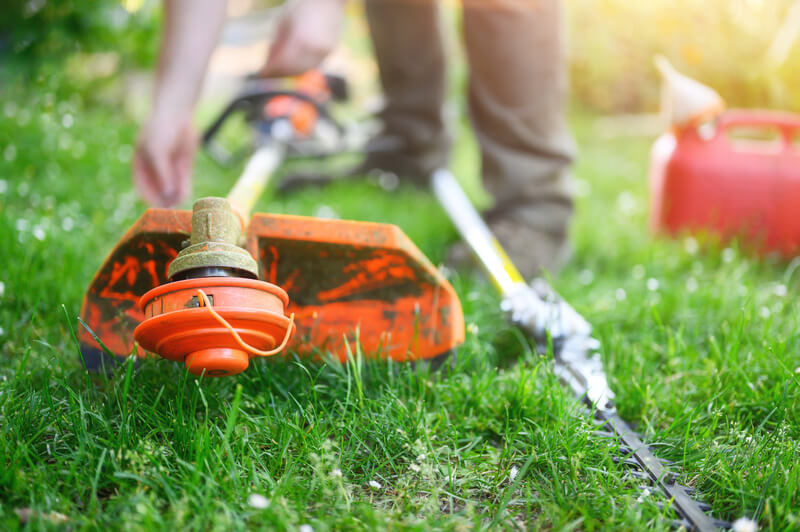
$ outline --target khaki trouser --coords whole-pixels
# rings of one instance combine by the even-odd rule
[[[563,109],[567,88],[562,6],[560,0],[463,0],[464,38],[469,69],[468,98],[470,116],[481,150],[483,183],[494,198],[495,206],[486,216],[494,229],[493,219],[514,219],[517,230],[497,228],[498,237],[527,276],[536,273],[540,266],[549,269],[556,268],[565,246],[568,223],[572,212],[568,167],[574,156],[574,145],[566,125]],[[443,115],[446,82],[445,61],[437,0],[364,0],[386,102],[382,117],[388,134],[400,137],[419,165],[419,171],[426,173],[447,163],[450,141]],[[519,233],[521,227],[528,230],[524,240]],[[535,252],[525,248],[538,247]]]

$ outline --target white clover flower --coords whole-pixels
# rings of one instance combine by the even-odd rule
[[[31,118],[31,114],[28,109],[22,108],[17,115],[17,125],[22,126],[26,126],[30,122]]]
[[[129,145],[125,144],[120,146],[117,150],[117,156],[118,160],[122,163],[127,163],[131,161],[133,153],[133,147]]]
[[[71,217],[66,217],[62,220],[61,224],[61,228],[66,232],[67,232],[71,231],[74,227],[75,226],[74,221]]]
[[[654,278],[649,278],[647,281],[647,286],[648,290],[653,291],[657,291],[659,287],[659,283],[660,284],[658,280]]]
[[[736,254],[734,250],[731,248],[725,248],[722,253],[722,258],[723,262],[728,263],[732,262],[734,259]]]
[[[574,191],[576,196],[581,198],[590,196],[592,191],[591,184],[587,181],[576,177],[573,181]]]
[[[732,523],[732,528],[730,529],[736,532],[756,532],[758,529],[758,524],[753,520],[747,517],[741,517]]]
[[[759,311],[760,316],[764,319],[766,319],[770,317],[771,313],[770,309],[766,306],[762,306]]]
[[[583,269],[580,273],[578,277],[578,281],[583,285],[588,285],[592,283],[594,279],[594,275],[592,271],[588,269]]]
[[[341,469],[337,468],[334,468],[330,473],[331,476],[337,478],[341,478],[343,475]]]
[[[426,455],[423,453],[419,455],[418,456],[416,460],[419,462],[421,462],[425,460],[426,459]]]
[[[453,278],[455,274],[455,271],[443,264],[438,265],[438,271],[440,272],[442,276],[449,280]]]
[[[42,241],[45,239],[46,235],[45,230],[40,226],[38,225],[33,228],[33,232],[32,233],[35,238],[40,241]]]
[[[370,480],[368,483],[368,484],[372,489],[376,490],[380,490],[382,487],[382,485],[378,482],[374,480]]]
[[[615,293],[615,296],[618,301],[623,301],[625,300],[627,296],[626,291],[622,288],[618,288]]]
[[[798,366],[795,370],[796,375],[797,374],[800,374],[800,366]]]
[[[684,241],[684,248],[687,253],[691,255],[696,254],[699,249],[699,245],[697,241],[694,237],[687,237]]]
[[[699,285],[697,279],[694,277],[689,277],[686,282],[686,283],[685,287],[687,292],[692,293],[696,291],[698,289]]]
[[[255,493],[249,494],[248,501],[247,501],[249,506],[256,509],[265,509],[269,506],[270,502],[265,496]]]
[[[12,162],[16,159],[17,153],[17,149],[15,145],[9,143],[6,147],[3,153],[4,159],[8,162]]]
[[[637,502],[641,503],[644,502],[645,498],[649,496],[652,493],[651,488],[647,487],[643,491],[637,499]]]
[[[0,337],[4,336],[5,335],[5,331],[1,326],[0,328]]]
[[[513,482],[516,478],[518,476],[519,472],[518,468],[516,466],[512,466],[509,472],[509,479]]]
[[[331,207],[327,205],[321,205],[314,210],[313,216],[317,218],[328,219],[339,219],[340,217],[338,213]]]
[[[633,267],[633,268],[632,272],[634,279],[638,280],[643,279],[646,272],[645,268],[642,264],[638,264]]]
[[[618,210],[624,215],[627,216],[634,214],[638,209],[638,201],[634,195],[627,191],[623,191],[623,192],[619,194],[616,201]]]
[[[420,466],[414,463],[411,463],[409,467],[411,470],[417,473],[419,473],[421,469]]]
[[[313,532],[313,528],[311,525],[307,524],[303,524],[298,527],[299,532]]]
[[[469,323],[467,327],[467,332],[471,334],[472,335],[477,335],[479,331],[479,328],[477,324],[473,323]]]
[[[394,172],[380,171],[378,177],[378,183],[380,187],[386,191],[392,191],[396,189],[399,185],[400,181],[399,177]]]
[[[773,291],[775,295],[779,297],[783,297],[787,295],[787,289],[786,285],[782,284],[778,284],[774,287]]]
[[[72,153],[73,157],[77,159],[82,158],[85,154],[87,150],[85,143],[81,141],[77,141],[73,146]]]
[[[63,134],[59,136],[58,143],[58,147],[61,151],[65,151],[69,150],[72,146],[73,140],[71,136],[67,134]]]
[[[0,282],[0,297],[3,297],[5,292],[5,283],[1,281]]]

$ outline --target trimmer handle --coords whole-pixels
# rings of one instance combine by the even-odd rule
[[[328,110],[328,104],[332,101],[347,99],[347,85],[344,79],[337,76],[325,75],[318,71],[310,71],[297,78],[290,80],[278,80],[258,78],[253,75],[248,76],[256,86],[234,98],[223,110],[202,135],[202,143],[209,155],[220,165],[228,167],[240,161],[251,150],[242,150],[243,153],[229,153],[217,140],[217,136],[226,122],[237,113],[242,113],[246,122],[255,130],[256,134],[271,137],[276,136],[271,129],[276,122],[282,121],[291,125],[287,136],[287,129],[282,130],[280,140],[290,148],[293,140],[301,140],[310,136],[317,122],[322,119],[339,129],[339,124],[333,119]]]
[[[336,102],[348,101],[349,97],[349,85],[346,79],[342,76],[335,74],[325,73],[320,75],[330,93],[331,99]],[[249,74],[244,79],[255,82],[263,82],[270,78],[264,78],[258,72]],[[304,74],[304,76],[312,75],[319,79],[319,71],[312,71],[309,73]]]
[[[267,110],[270,101],[274,101],[278,98],[287,98],[295,102],[302,102],[314,109],[314,121],[320,117],[332,121],[327,109],[313,98],[300,92],[289,90],[265,90],[239,96],[234,99],[219,115],[203,133],[202,140],[203,146],[214,161],[223,166],[229,167],[240,161],[246,153],[230,153],[218,143],[216,138],[226,121],[237,113],[243,113],[245,121],[253,127],[258,129],[263,125],[267,126],[278,118],[287,118],[291,121],[291,116],[267,116]]]

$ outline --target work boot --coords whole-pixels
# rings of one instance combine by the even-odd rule
[[[286,176],[278,187],[282,191],[313,185],[319,186],[343,179],[374,178],[383,188],[391,190],[402,180],[426,187],[433,171],[447,165],[451,141],[443,111],[447,73],[439,2],[427,0],[365,0],[365,10],[381,85],[385,99],[384,105],[378,114],[384,129],[367,144],[365,160],[354,168],[339,174],[303,173]]]
[[[568,89],[564,35],[563,4],[560,0],[501,0],[490,2],[482,0],[464,0],[464,35],[469,66],[468,101],[471,119],[481,151],[481,170],[484,186],[494,199],[495,207],[485,215],[488,225],[524,277],[529,280],[545,271],[555,273],[569,255],[568,226],[573,211],[572,188],[568,168],[575,155],[575,146],[568,129],[563,108]]]
[[[377,177],[381,186],[388,190],[395,188],[399,182],[408,182],[421,187],[428,187],[432,173],[444,165],[449,142],[446,138],[440,137],[423,144],[413,144],[388,133],[381,133],[371,140],[367,146],[365,159],[351,171],[351,175],[373,176]]]
[[[396,137],[385,134],[379,134],[371,140],[365,150],[366,154],[362,162],[353,167],[340,172],[296,171],[282,177],[277,187],[279,192],[285,192],[311,186],[321,187],[335,182],[366,179],[373,181],[387,191],[395,190],[402,181],[427,188],[433,171],[441,167],[441,147],[433,144],[427,146],[411,147],[405,146],[404,142]]]
[[[396,174],[401,180],[407,179],[417,184],[427,185],[429,177],[434,170],[447,165],[451,140],[443,113],[446,81],[446,66],[439,3],[434,1],[384,0],[366,0],[365,7],[381,84],[386,102],[379,115],[385,130],[368,145],[367,156],[361,167],[364,171],[377,170]],[[388,151],[374,149],[394,141],[396,149]]]
[[[503,210],[494,209],[486,215],[486,221],[491,231],[524,279],[530,280],[545,274],[556,274],[569,258],[571,250],[568,239],[568,228],[566,223],[544,223],[548,217],[565,221],[569,218],[569,209],[559,205],[535,205],[519,206],[513,209]],[[455,269],[475,268],[479,262],[468,246],[461,241],[452,246],[448,254],[448,264]]]

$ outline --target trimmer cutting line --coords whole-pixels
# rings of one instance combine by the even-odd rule
[[[318,91],[318,82],[302,92],[264,90],[248,93],[231,103],[203,138],[213,157],[230,158],[214,141],[224,120],[241,110],[253,132],[254,152],[228,198],[207,198],[196,201],[193,211],[149,209],[126,234],[98,272],[87,293],[81,315],[89,327],[81,332],[81,348],[88,365],[101,363],[101,344],[114,355],[128,356],[136,340],[143,349],[186,364],[190,372],[214,376],[231,375],[247,369],[250,357],[275,355],[287,344],[299,351],[328,350],[343,359],[358,347],[368,354],[400,360],[428,359],[446,355],[463,341],[464,325],[460,303],[451,285],[398,228],[389,225],[281,215],[256,214],[247,222],[250,210],[272,174],[284,158],[293,154],[326,156],[355,146],[347,130],[332,120],[325,107],[332,92]],[[599,424],[599,435],[614,440],[631,479],[660,489],[678,516],[674,525],[705,532],[731,526],[706,515],[709,507],[690,498],[691,490],[674,482],[675,477],[618,415],[590,325],[542,280],[527,284],[491,233],[451,172],[443,168],[431,176],[432,191],[503,297],[502,308],[513,322],[542,346],[553,345],[555,372],[593,413]],[[243,233],[246,250],[239,247]]]

